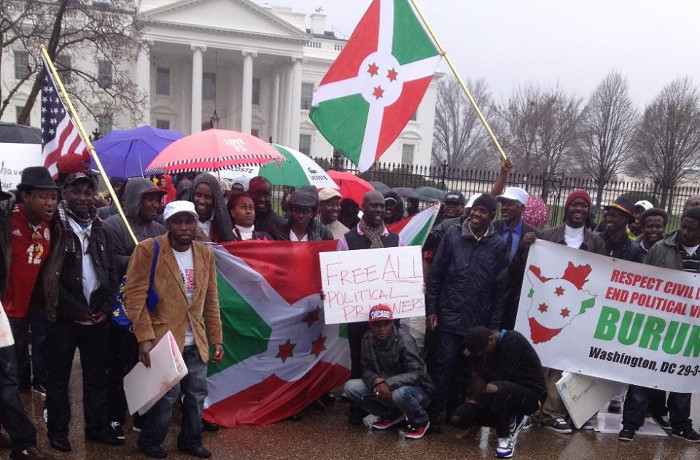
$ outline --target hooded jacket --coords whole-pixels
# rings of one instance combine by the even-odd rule
[[[679,244],[677,231],[675,231],[666,235],[662,240],[653,245],[647,254],[645,262],[647,264],[677,270],[683,270],[683,258]]]
[[[438,330],[464,335],[467,329],[473,326],[483,326],[497,330],[501,322],[505,298],[508,288],[508,260],[505,254],[505,243],[491,224],[483,236],[477,240],[469,226],[469,220],[465,220],[461,227],[451,227],[447,232],[434,257],[427,284],[426,299],[426,315],[438,315]]]
[[[210,188],[213,199],[212,211],[213,215],[210,237],[213,242],[226,242],[234,240],[233,226],[218,179],[212,175],[207,173],[202,173],[195,177],[186,199],[189,201],[194,202],[195,191],[200,184],[207,184]]]
[[[398,221],[404,218],[404,203],[402,198],[397,192],[393,191],[387,191],[384,195],[385,200],[391,198],[395,200],[396,204],[390,221],[384,221],[387,225]]]
[[[145,193],[150,190],[157,190],[157,186],[145,178],[133,178],[127,182],[123,198],[125,215],[134,234],[139,242],[167,233],[167,228],[156,220],[143,224],[138,216]],[[112,240],[114,261],[119,280],[126,272],[127,266],[135,247],[134,243],[120,215],[110,216],[104,223],[104,229]]]

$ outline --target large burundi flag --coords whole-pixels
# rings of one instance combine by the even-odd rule
[[[440,53],[418,20],[407,0],[374,0],[356,28],[342,51],[314,93],[310,115],[311,119],[327,140],[359,168],[360,172],[366,171],[386,150],[399,135],[417,109],[431,81],[440,59]]]

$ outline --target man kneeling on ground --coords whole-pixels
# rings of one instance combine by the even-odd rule
[[[417,439],[422,438],[429,426],[429,418],[426,409],[430,402],[430,395],[434,388],[424,362],[420,356],[416,342],[409,334],[394,325],[392,311],[389,306],[381,304],[371,308],[369,315],[369,331],[363,336],[361,346],[361,358],[362,378],[349,380],[345,386],[345,393],[355,404],[371,414],[378,416],[382,419],[371,426],[375,429],[387,429],[406,420],[408,424],[405,434],[406,438]]]
[[[481,326],[476,326],[467,330],[464,341],[465,347],[464,354],[470,358],[473,370],[486,384],[482,392],[477,393],[458,408],[452,417],[452,422],[459,427],[477,429],[483,426],[496,428],[498,438],[497,457],[502,458],[512,457],[514,452],[514,440],[526,421],[527,416],[537,411],[546,398],[546,389],[544,375],[541,363],[534,349],[524,336],[517,331],[491,330]]]

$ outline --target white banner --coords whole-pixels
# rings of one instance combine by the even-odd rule
[[[516,328],[532,342],[544,366],[615,381],[671,391],[691,393],[700,391],[700,275],[619,260],[539,240],[530,249],[520,300]]]
[[[0,304],[0,348],[10,346],[14,344],[14,340],[9,320],[7,316],[1,303]]]
[[[21,172],[25,167],[43,165],[41,158],[42,148],[41,144],[28,144],[0,143],[0,179],[2,182],[2,191],[8,191],[14,189],[21,179]]]
[[[326,324],[334,324],[367,321],[370,308],[380,303],[388,305],[393,309],[394,318],[425,316],[425,302],[424,298],[422,260],[419,246],[407,246],[403,247],[329,252],[320,253],[322,288],[325,295],[324,310]]]

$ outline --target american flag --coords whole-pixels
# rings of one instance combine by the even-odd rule
[[[54,177],[57,173],[57,161],[61,156],[74,153],[81,154],[87,153],[87,146],[80,133],[70,116],[60,96],[48,66],[44,60],[44,75],[42,83],[41,103],[42,158],[46,167]]]

